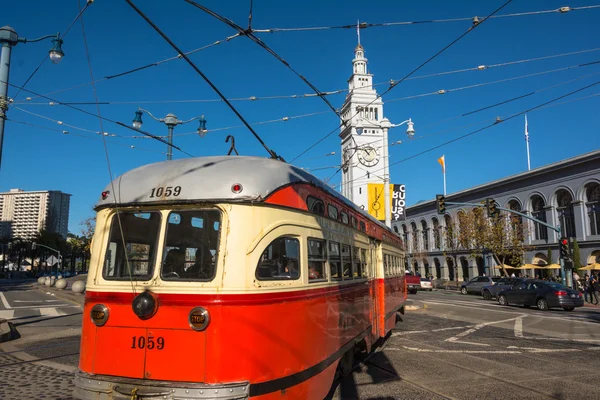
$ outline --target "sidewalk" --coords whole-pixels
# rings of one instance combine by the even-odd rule
[[[87,280],[87,274],[83,274],[77,276],[68,278],[66,279],[68,284],[66,288],[62,290],[57,289],[54,287],[50,287],[43,285],[41,285],[36,282],[32,285],[32,287],[43,292],[51,294],[60,299],[65,300],[83,307],[85,299],[85,293],[74,293],[71,289],[74,282],[78,281],[82,281],[85,283]]]

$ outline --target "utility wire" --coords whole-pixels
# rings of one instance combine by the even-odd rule
[[[383,27],[407,25],[419,25],[431,23],[445,23],[452,22],[471,21],[476,22],[481,20],[476,16],[474,17],[468,17],[447,19],[429,20],[409,21],[382,23],[369,23],[363,22],[358,25],[362,30],[370,27]],[[593,6],[573,7],[561,7],[557,9],[544,10],[527,12],[507,14],[489,16],[488,18],[503,18],[558,13],[564,14],[570,11],[574,11],[600,8],[600,5],[591,5]],[[339,29],[352,29],[356,28],[356,24],[349,24],[347,25],[323,26],[313,27],[279,28],[256,29],[252,31],[260,33],[311,31]]]
[[[158,66],[165,63],[182,58],[181,53],[176,56],[158,61],[128,70],[99,79],[92,82],[91,81],[67,88],[62,89],[52,92],[46,94],[48,97],[55,94],[73,90],[81,87],[101,82],[115,78],[125,76],[137,72],[144,70],[150,67]],[[210,44],[194,49],[183,54],[189,55],[229,41],[239,36],[236,34],[228,37],[222,40],[218,40]]]
[[[107,165],[111,188],[113,195],[115,209],[120,232],[123,249],[127,248],[121,217],[121,213],[117,203],[116,193],[109,153],[106,138],[102,134],[102,139]],[[93,69],[86,36],[83,18],[81,20],[82,33],[86,57],[91,80],[94,81]],[[99,99],[95,84],[92,84],[93,93],[96,103],[97,116],[101,131],[104,131],[103,126],[103,120],[101,116],[100,106],[98,105]],[[135,283],[133,278],[132,269],[127,251],[124,251],[126,264],[132,289],[132,292],[135,296],[136,292]],[[77,0],[78,5],[81,3]],[[171,150],[169,146],[169,154]]]
[[[564,71],[593,65],[600,64],[600,60],[565,67],[538,72],[486,82],[449,89],[442,89],[430,92],[398,98],[391,99],[387,99],[386,102],[394,102],[436,95],[441,95],[463,90],[469,89],[526,78]],[[172,104],[185,103],[183,104],[196,103],[222,102],[222,99],[192,99],[190,100],[160,100],[154,101],[150,100],[132,101],[116,101],[98,102],[102,105],[146,104]],[[288,95],[260,97],[230,98],[229,101],[252,101],[278,99],[316,97],[316,94],[305,94],[303,95]],[[94,105],[97,103],[91,102],[65,102],[62,104],[79,105]],[[17,104],[30,105],[48,105],[48,103],[17,102]],[[337,93],[349,90],[341,90]],[[328,95],[335,92],[327,92]]]
[[[91,4],[94,0],[88,0],[85,6],[79,12],[75,19],[71,23],[65,31],[63,35],[58,39],[63,39],[68,33],[72,27],[83,14]],[[22,85],[23,88],[26,87],[29,82],[34,76],[42,66],[49,57],[49,54],[46,55],[39,64]],[[21,92],[21,89],[18,89],[16,94],[12,97],[13,101]]]
[[[269,148],[260,137],[237,110],[208,78],[200,70],[179,48],[176,44],[171,41],[169,37],[160,30],[143,12],[133,4],[131,0],[124,0],[166,41],[183,57],[186,61],[211,87],[223,100],[250,131],[270,155],[272,158],[282,160],[280,161],[285,161],[282,157],[277,155],[274,151]]]
[[[475,24],[466,31],[443,48],[410,72],[400,80],[391,84],[389,88],[364,107],[365,108],[372,104],[394,88],[399,84],[408,78],[420,69],[445,51],[490,18],[513,1],[509,0],[492,12],[489,16]],[[344,122],[303,151],[291,160],[292,162],[299,158],[334,133],[340,128],[345,125],[346,121]],[[359,110],[347,120],[350,121],[361,112]]]
[[[64,135],[74,136],[89,139],[97,140],[101,140],[101,138],[94,136],[89,136],[84,134],[80,134],[58,129],[30,123],[28,122],[13,119],[9,117],[8,121],[19,124],[29,126],[34,128],[41,129],[61,133]],[[161,154],[166,154],[162,152],[133,145],[129,145],[120,143],[113,142],[110,144],[125,147],[132,149],[141,150],[154,153]]]
[[[409,77],[405,80],[412,80],[442,76],[459,73],[488,70],[494,68],[509,66],[519,64],[587,53],[600,51],[600,48],[594,48],[571,52],[538,57],[487,65],[483,64],[478,66]],[[158,101],[146,100],[138,101],[100,102],[101,105],[132,104],[162,104],[187,103],[222,102],[222,99],[192,99],[188,100],[156,100]],[[148,67],[159,65],[165,62],[182,58],[178,56],[164,60],[107,77],[92,82],[88,82],[71,87],[47,93],[48,96],[79,88],[94,83],[96,83],[142,70]],[[314,93],[307,93],[303,94],[284,95],[268,96],[252,96],[237,98],[230,98],[229,101],[258,101],[267,100],[312,98],[318,96]],[[346,88],[330,91],[320,92],[324,96],[329,96],[348,92],[351,90]],[[214,43],[191,51],[185,54],[189,54],[207,48],[230,39],[240,36],[236,34],[223,41],[218,41]],[[378,86],[387,85],[395,81],[392,79],[387,81],[376,83],[365,88],[373,88]],[[44,104],[46,103],[31,103],[36,97],[32,97],[19,101],[13,103]],[[69,102],[69,104],[77,105],[90,104],[89,102]]]
[[[92,116],[96,118],[100,118],[105,121],[118,125],[142,134],[168,145],[169,143],[157,136],[153,135],[149,133],[129,126],[121,122],[115,121],[110,119],[106,117],[100,116],[77,107],[67,104],[61,102],[57,100],[22,87],[5,81],[0,81],[10,86],[15,88],[19,88],[26,92],[45,99],[49,100],[53,103],[66,106],[70,108],[85,114]],[[177,146],[173,145],[170,145],[174,148],[191,157],[194,156],[186,152]]]
[[[273,50],[264,42],[253,34],[252,28],[250,26],[246,29],[244,29],[231,20],[191,0],[184,0],[188,3],[196,7],[210,15],[229,26],[238,31],[238,35],[245,36],[261,47],[277,59],[312,89],[318,97],[320,97],[335,114],[339,117],[339,113],[333,105],[323,96],[326,96],[306,78],[297,71],[285,60]],[[251,13],[250,15],[250,22],[251,20]]]
[[[388,165],[390,167],[412,159],[447,145],[471,136],[497,125],[538,109],[546,107],[559,100],[597,85],[600,84],[600,80],[593,83],[542,103],[536,106],[512,115],[506,118],[500,119],[493,123],[453,139],[432,147],[423,151],[401,160]],[[368,175],[361,176],[363,177],[356,178],[346,183],[353,182],[364,178]],[[384,170],[384,168],[379,169],[371,172],[380,172]],[[591,95],[586,97],[592,97]]]

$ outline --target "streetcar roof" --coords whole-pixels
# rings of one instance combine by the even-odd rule
[[[117,178],[104,189],[107,194],[106,199],[101,197],[96,204],[96,208],[112,207],[116,204],[121,206],[132,205],[146,205],[170,203],[187,203],[208,201],[212,202],[225,201],[261,201],[280,187],[296,183],[305,183],[317,186],[344,204],[380,225],[385,226],[339,193],[332,189],[315,176],[295,166],[269,158],[246,156],[212,156],[166,161],[144,165],[126,172]],[[239,184],[243,187],[241,193],[235,193],[232,189],[233,184]],[[180,187],[178,196],[173,195],[176,187]],[[165,192],[168,187],[171,195],[167,197]]]

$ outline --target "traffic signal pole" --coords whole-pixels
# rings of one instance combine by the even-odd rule
[[[557,232],[560,241],[561,231],[560,225],[555,227],[549,224],[544,221],[539,220],[530,216],[514,210],[508,209],[501,207],[496,204],[496,209],[504,211],[521,216],[525,218],[547,227]],[[565,273],[564,259],[560,256],[560,267],[562,282],[563,285],[568,286],[574,288],[571,276],[567,277]],[[451,202],[445,201],[445,205],[456,205],[478,207],[487,207],[487,203],[485,204],[475,203],[471,203]]]

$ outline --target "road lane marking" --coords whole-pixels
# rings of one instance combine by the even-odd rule
[[[6,309],[10,309],[12,308],[8,302],[5,296],[1,291],[0,293],[0,300],[2,300],[3,305]]]
[[[50,308],[40,308],[40,312],[41,316],[45,316],[49,317],[54,316],[58,316],[60,315],[57,310],[56,308],[52,307]]]
[[[467,344],[471,345],[482,346],[490,347],[491,345],[489,344],[473,342],[464,341],[456,340],[455,340],[451,342],[454,343]]]
[[[522,352],[518,350],[458,350],[436,349],[427,349],[415,348],[404,346],[401,348],[396,348],[387,346],[385,350],[406,350],[418,352],[429,353],[454,353],[477,354],[521,354]]]
[[[0,310],[0,318],[5,318],[3,319],[9,320],[13,318],[14,316],[14,310]]]
[[[392,333],[391,337],[398,336],[402,336],[410,334],[421,333],[426,333],[441,332],[445,331],[454,330],[465,329],[474,327],[476,325],[465,325],[467,326],[451,327],[441,328],[429,330],[407,331],[396,332]]]
[[[59,302],[63,300],[13,300],[13,303],[34,303],[51,302]]]
[[[514,333],[515,337],[519,338],[523,338],[523,316],[519,317],[518,316],[515,320],[514,329]]]
[[[482,328],[487,326],[490,325],[503,323],[515,320],[515,318],[509,318],[511,319],[507,319],[498,321],[494,321],[482,323],[476,325],[472,328],[458,334],[455,336],[444,340],[447,342],[454,342],[458,341],[458,339],[466,336],[472,333],[476,332]]]
[[[583,324],[587,324],[592,325],[598,327],[598,322],[596,321],[594,322],[582,320],[579,318],[565,317],[558,317],[546,316],[538,314],[524,314],[527,316],[535,318],[544,319],[550,319],[555,320],[575,322]],[[473,309],[473,308],[477,309],[478,307],[469,306],[456,304],[452,304],[439,302],[429,301],[423,301],[431,304],[452,307],[460,307]],[[488,311],[500,313],[511,314],[517,314],[524,315],[515,309],[514,311],[508,311],[498,310],[493,308],[489,308],[481,311]]]
[[[578,352],[582,350],[578,349],[574,349],[570,348],[562,349],[547,349],[539,348],[525,347],[511,346],[506,347],[509,349],[520,349],[528,351],[526,352],[537,353],[546,353],[567,352]]]

